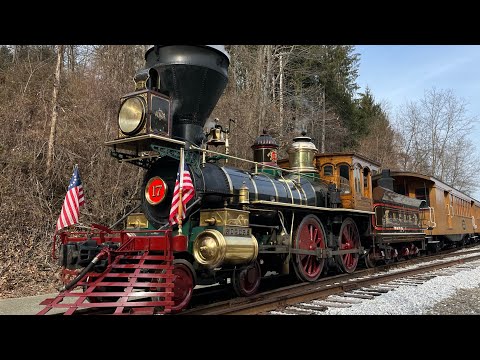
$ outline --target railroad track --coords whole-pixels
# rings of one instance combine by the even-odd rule
[[[352,305],[381,295],[402,286],[416,286],[438,275],[427,273],[480,259],[480,249],[478,245],[471,249],[453,250],[446,253],[425,257],[421,257],[406,261],[358,271],[353,274],[344,274],[322,279],[313,283],[301,283],[269,291],[247,298],[238,298],[198,307],[183,312],[179,315],[244,315],[277,313],[288,314],[308,314],[326,310],[331,307],[348,307]]]
[[[480,244],[473,244],[460,249],[456,248],[444,251],[440,254],[416,257],[412,259],[368,269],[358,270],[352,274],[344,274],[329,276],[312,283],[296,283],[292,285],[287,276],[280,276],[268,277],[263,280],[261,285],[263,292],[247,298],[236,297],[230,285],[218,285],[194,290],[194,297],[192,301],[192,308],[177,315],[198,315],[207,314],[211,315],[230,314],[267,314],[278,309],[283,309],[283,314],[295,313],[299,314],[323,311],[330,307],[345,307],[363,300],[372,298],[386,292],[387,288],[391,289],[396,286],[372,289],[376,276],[378,283],[390,281],[386,278],[379,278],[381,274],[400,277],[410,276],[406,273],[395,275],[398,270],[409,265],[440,260],[455,256],[465,256],[478,253],[480,258]],[[75,314],[93,315],[110,313],[111,309],[107,308],[100,309],[78,309]],[[308,304],[298,306],[294,309],[290,307],[310,300],[314,301],[312,305]],[[453,266],[453,262],[438,264],[439,268]],[[331,297],[326,304],[325,298],[336,295],[345,299]],[[422,268],[421,272],[430,271],[426,268]],[[52,315],[61,315],[64,313],[52,313]],[[388,270],[390,274],[384,274]]]

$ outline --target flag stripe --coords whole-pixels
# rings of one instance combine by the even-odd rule
[[[61,211],[60,215],[57,221],[56,228],[57,231],[65,227],[78,223],[79,217],[79,208],[85,204],[85,199],[84,195],[83,188],[77,166],[75,166],[74,172],[70,181],[63,205]]]
[[[169,220],[170,224],[173,225],[179,222],[178,215],[181,208],[182,220],[185,219],[185,214],[186,204],[195,196],[195,191],[188,167],[184,163],[183,172],[180,163],[179,169],[176,180],[170,213]],[[182,202],[179,201],[180,194],[180,187],[182,187]]]

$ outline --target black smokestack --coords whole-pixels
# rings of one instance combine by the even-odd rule
[[[386,169],[382,170],[382,175],[380,179],[378,179],[378,186],[394,191],[393,186],[394,179],[390,176],[390,171],[389,169]]]
[[[203,139],[203,127],[207,119],[213,110],[224,90],[228,81],[229,55],[222,46],[212,45],[208,46],[200,45],[156,45],[146,51],[146,68],[153,68],[158,72],[159,80],[159,91],[173,98],[172,111],[173,137],[187,140],[198,145]]]

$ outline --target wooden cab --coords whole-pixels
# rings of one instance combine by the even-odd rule
[[[372,176],[379,172],[380,164],[361,155],[354,153],[324,153],[315,155],[315,166],[319,172],[320,178],[329,183],[334,183],[341,192],[342,207],[347,208],[361,210],[372,211],[373,206],[372,195]]]
[[[313,161],[314,168],[318,171],[320,178],[328,184],[334,183],[341,193],[342,208],[346,208],[359,210],[372,211],[373,207],[372,194],[372,176],[379,172],[380,164],[356,153],[325,153],[321,154],[316,154]],[[289,159],[283,159],[278,161],[278,165],[283,168],[290,168]]]

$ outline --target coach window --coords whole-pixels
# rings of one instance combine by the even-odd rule
[[[420,188],[416,188],[415,191],[415,198],[421,200],[425,200],[428,207],[429,205],[430,207],[429,201],[428,190],[426,187],[422,187]]]
[[[361,171],[359,165],[355,165],[354,172],[355,190],[356,193],[361,195],[362,194],[361,177]]]
[[[325,165],[323,168],[323,175],[326,176],[332,176],[333,174],[333,166],[331,165]]]
[[[349,174],[350,170],[350,166],[348,165],[343,164],[339,166],[340,185],[340,189],[343,194],[348,194],[351,192],[350,187],[350,178]]]
[[[370,185],[369,187],[370,181],[370,172],[369,168],[364,168],[363,171],[363,180],[364,196],[366,197],[370,197]]]

